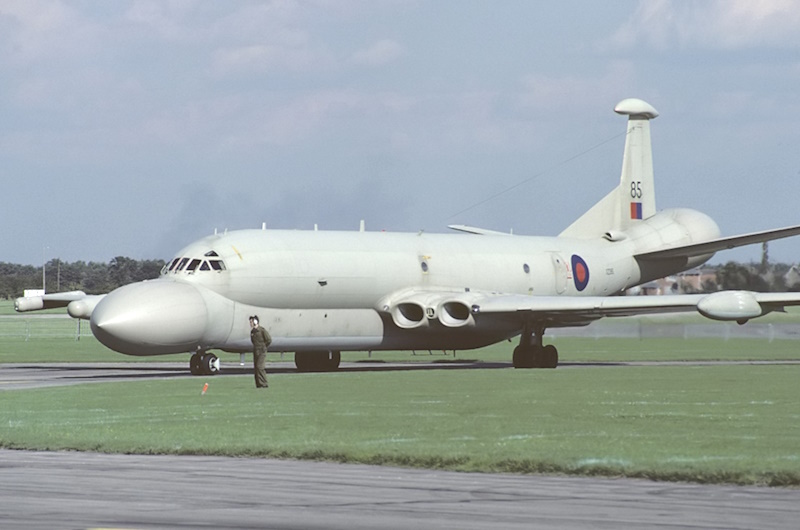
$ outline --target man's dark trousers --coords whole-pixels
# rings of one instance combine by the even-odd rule
[[[264,388],[268,387],[267,377],[265,368],[267,351],[266,350],[260,351],[258,350],[254,352],[254,362],[255,382],[256,388]]]

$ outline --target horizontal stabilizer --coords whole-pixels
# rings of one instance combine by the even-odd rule
[[[738,247],[792,236],[800,234],[800,225],[794,226],[717,239],[707,242],[675,247],[638,254],[634,257],[641,260],[657,260],[675,258],[700,256]]]

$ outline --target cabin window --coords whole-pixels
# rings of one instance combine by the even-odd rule
[[[523,265],[523,269],[524,273],[529,274],[530,272],[530,268],[528,264],[526,263],[524,264]]]

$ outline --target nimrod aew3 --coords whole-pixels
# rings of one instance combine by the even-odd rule
[[[511,358],[515,368],[555,368],[558,363],[557,349],[542,342],[546,329],[585,325],[603,317],[694,310],[711,319],[741,322],[800,303],[800,293],[757,293],[746,291],[723,291],[700,295],[620,296],[626,289],[703,264],[717,251],[799,234],[800,226],[722,238],[717,224],[707,215],[690,209],[656,209],[649,121],[659,116],[654,107],[639,99],[625,99],[613,109],[628,120],[619,185],[555,238],[512,235],[463,226],[450,226],[462,234],[270,230],[239,230],[208,236],[185,247],[166,265],[157,279],[125,285],[104,296],[72,292],[16,299],[18,312],[65,305],[71,316],[90,320],[92,332],[102,344],[120,353],[139,356],[191,353],[191,372],[211,374],[220,369],[217,356],[209,351],[250,352],[248,316],[257,313],[273,337],[271,351],[294,352],[298,370],[336,370],[342,351],[475,349],[520,336]]]

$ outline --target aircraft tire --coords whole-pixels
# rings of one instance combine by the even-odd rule
[[[295,364],[298,371],[303,372],[317,372],[334,371],[338,369],[341,358],[341,353],[337,351],[316,351],[312,352],[295,352]]]
[[[550,344],[544,346],[541,352],[540,359],[541,359],[540,366],[541,368],[545,368],[552,369],[556,368],[558,364],[558,353],[556,347]]]
[[[192,354],[189,365],[190,365],[190,373],[193,375],[202,375],[203,371],[203,367],[201,361],[200,355],[196,354]]]
[[[311,359],[308,354],[308,352],[295,352],[294,357],[296,368],[299,372],[306,372],[310,371],[311,365]]]
[[[535,348],[531,346],[529,347],[525,347],[520,345],[515,348],[513,352],[512,361],[514,368],[533,368],[535,359]]]
[[[215,354],[207,354],[202,357],[202,366],[204,375],[215,375],[219,372],[218,358]]]
[[[338,369],[341,361],[341,352],[337,351],[332,351],[329,355],[327,361],[328,361],[327,366],[327,371],[334,371]]]

